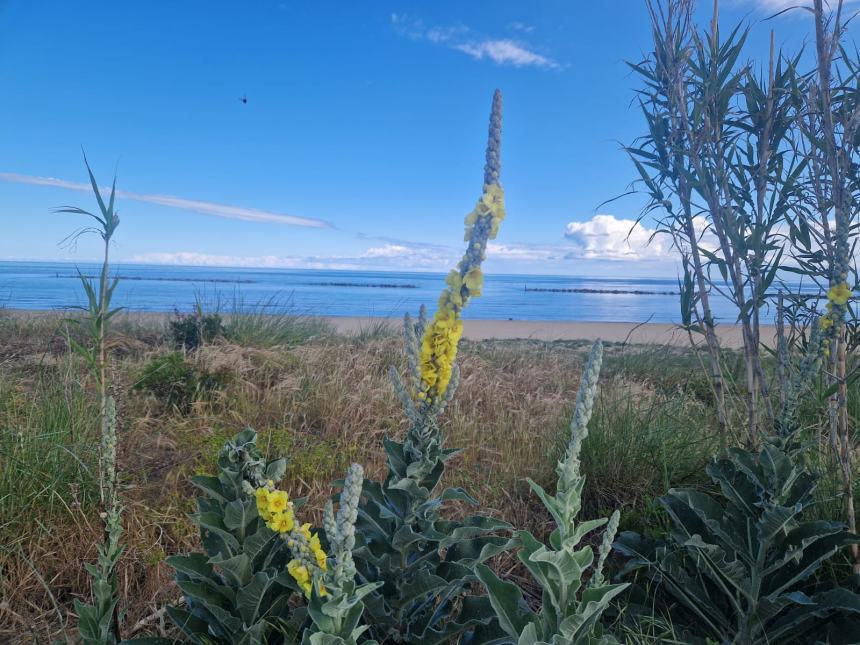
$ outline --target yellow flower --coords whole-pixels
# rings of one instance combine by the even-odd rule
[[[853,293],[847,283],[843,282],[830,288],[827,294],[830,301],[837,305],[845,305]]]
[[[309,597],[311,589],[311,577],[307,567],[298,560],[294,559],[288,563],[287,567],[290,574],[296,581],[305,594]]]
[[[312,536],[310,531],[311,525],[310,523],[304,523],[298,530],[308,541],[312,541]]]
[[[295,524],[294,517],[292,512],[289,508],[287,511],[272,515],[268,523],[267,524],[271,530],[283,534],[290,532],[294,528]]]
[[[471,296],[480,296],[483,284],[483,275],[480,267],[474,267],[464,276],[464,283],[468,290]]]
[[[820,319],[820,330],[826,330],[833,326],[834,322],[832,318],[828,316],[822,316]]]
[[[268,497],[268,511],[274,514],[283,512],[287,510],[289,503],[289,495],[284,491],[272,491]]]
[[[322,571],[327,571],[327,554],[321,549],[320,549],[313,552],[318,566],[319,566]]]
[[[254,491],[258,513],[264,520],[268,520],[271,514],[269,507],[269,491],[265,488],[259,488]]]
[[[446,283],[448,284],[452,291],[459,292],[463,284],[463,281],[460,274],[457,270],[451,270],[446,278]]]

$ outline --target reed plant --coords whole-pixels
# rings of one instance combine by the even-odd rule
[[[656,215],[659,234],[667,235],[682,257],[681,319],[693,342],[695,333],[703,334],[708,351],[710,384],[717,404],[718,433],[723,451],[740,436],[751,450],[773,434],[790,435],[798,428],[798,408],[822,368],[829,383],[829,410],[816,421],[822,449],[832,451],[833,468],[840,473],[846,520],[852,532],[857,529],[853,477],[854,438],[849,429],[848,385],[856,360],[849,356],[849,334],[855,319],[850,303],[856,281],[851,265],[857,232],[856,142],[860,120],[856,88],[860,64],[857,53],[844,45],[846,20],[842,0],[829,4],[816,0],[809,9],[815,34],[812,70],[802,71],[802,53],[776,52],[772,33],[768,63],[761,69],[743,58],[749,27],[740,24],[722,36],[716,0],[709,26],[701,30],[693,23],[693,0],[647,0],[655,49],[642,62],[631,65],[643,83],[638,95],[648,132],[627,149],[649,202],[644,213]],[[743,377],[732,383],[730,359],[716,341],[710,300],[716,294],[732,302],[733,306],[743,339]],[[778,311],[774,369],[767,370],[760,322],[768,309]],[[743,401],[746,412],[743,425],[733,423],[733,397]],[[806,285],[818,286],[818,293],[800,293],[788,280],[798,278]],[[860,574],[860,549],[851,549]],[[817,299],[827,303],[823,311],[814,305]]]
[[[103,542],[98,548],[98,563],[85,565],[92,580],[93,604],[76,601],[75,606],[78,617],[78,628],[82,641],[87,645],[111,645],[121,642],[120,619],[116,568],[123,551],[121,543],[122,531],[121,511],[117,477],[118,420],[117,403],[111,388],[109,357],[111,342],[109,331],[110,320],[121,310],[112,307],[111,300],[118,283],[118,278],[111,279],[109,258],[111,243],[120,221],[115,207],[116,183],[115,178],[106,202],[92,171],[85,158],[89,178],[99,211],[93,212],[72,206],[58,208],[57,212],[84,216],[93,220],[94,224],[83,226],[66,239],[73,244],[83,234],[97,234],[103,242],[103,261],[97,281],[81,275],[80,280],[87,299],[84,317],[69,320],[84,332],[86,343],[78,342],[68,335],[68,342],[78,356],[84,360],[96,382],[101,433],[98,455],[98,482],[101,518],[104,524]]]

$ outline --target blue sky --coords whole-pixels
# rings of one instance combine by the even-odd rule
[[[97,256],[96,240],[82,240],[74,250],[57,244],[81,222],[51,209],[69,204],[95,209],[92,196],[77,188],[87,180],[80,149],[83,145],[101,184],[108,184],[117,169],[122,223],[113,253],[119,261],[244,266],[445,270],[460,253],[462,218],[480,194],[487,117],[494,87],[502,88],[505,99],[502,176],[509,215],[488,259],[488,271],[585,275],[675,275],[674,260],[665,243],[646,246],[649,222],[624,241],[642,202],[635,196],[597,207],[625,190],[634,173],[619,145],[639,135],[643,123],[631,103],[636,82],[623,62],[637,59],[649,48],[647,17],[641,0],[448,1],[288,2],[275,1],[87,2],[5,0],[0,5],[0,83],[4,96],[0,126],[0,259],[91,259]],[[786,0],[723,0],[721,18],[726,27],[744,18],[754,26],[747,56],[764,60],[771,27],[778,43],[792,50],[810,37],[810,20],[799,13],[761,22]]]

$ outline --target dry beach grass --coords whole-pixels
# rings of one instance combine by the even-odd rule
[[[285,485],[293,495],[310,497],[309,509],[319,509],[350,461],[362,463],[371,478],[384,474],[380,441],[386,433],[399,434],[406,426],[388,379],[388,365],[403,366],[400,336],[387,325],[365,326],[346,336],[320,326],[300,343],[271,346],[247,336],[242,344],[220,339],[182,356],[183,364],[212,377],[215,386],[192,394],[188,407],[174,405],[139,387],[145,366],[171,353],[163,321],[127,319],[117,327],[123,331],[113,359],[121,411],[120,458],[126,548],[119,574],[125,631],[178,596],[164,557],[195,548],[197,538],[187,517],[195,493],[186,480],[195,472],[211,472],[222,441],[246,426],[257,428],[265,451],[290,458]],[[93,387],[82,364],[66,350],[65,326],[59,316],[3,316],[0,331],[0,641],[45,643],[50,637],[71,637],[74,623],[72,599],[88,597],[89,580],[80,563],[93,560],[102,527],[96,513],[96,487],[92,475],[98,438]],[[548,518],[523,483],[526,476],[551,487],[554,464],[564,439],[587,342],[545,340],[465,341],[461,354],[462,380],[458,395],[444,417],[447,444],[463,449],[446,474],[447,483],[467,487],[487,511],[541,535]],[[696,482],[713,447],[708,430],[707,393],[688,378],[691,355],[675,348],[610,345],[600,399],[584,461],[586,472],[601,471],[601,477],[589,477],[585,516],[592,517],[621,505],[627,525],[639,523],[650,511],[648,498],[663,491],[667,483]],[[520,579],[511,559],[495,563],[505,575]],[[152,620],[146,628],[158,632],[159,620]]]

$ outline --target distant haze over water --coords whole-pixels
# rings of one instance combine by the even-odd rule
[[[170,312],[174,310],[191,311],[198,298],[209,309],[229,310],[237,301],[248,307],[268,306],[274,311],[287,309],[300,314],[327,316],[401,316],[406,312],[416,313],[422,303],[432,311],[444,286],[444,274],[436,273],[327,270],[230,268],[118,264],[112,270],[121,279],[112,303],[132,311]],[[487,274],[482,296],[471,301],[465,312],[464,318],[568,321],[679,322],[678,283],[673,279],[547,276]],[[84,305],[84,296],[77,274],[95,276],[99,266],[91,263],[0,262],[0,306],[19,309],[48,310]],[[734,323],[733,307],[721,297],[713,298],[717,321]]]

